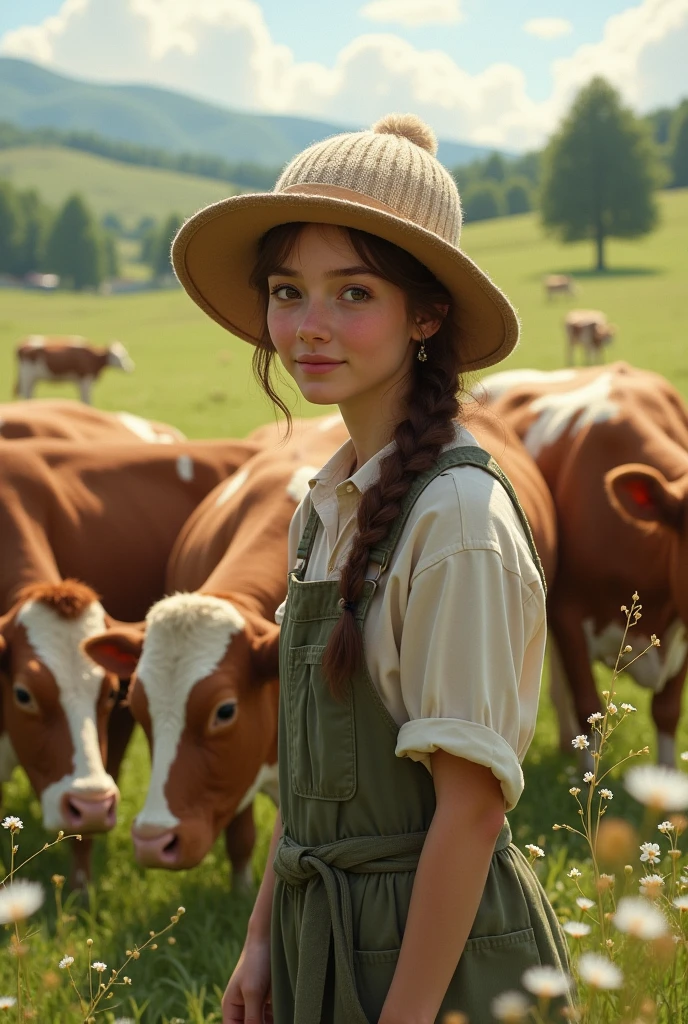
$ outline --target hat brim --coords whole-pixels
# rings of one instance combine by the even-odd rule
[[[238,195],[208,206],[189,219],[178,232],[171,249],[175,273],[187,293],[206,314],[233,334],[253,344],[259,343],[265,326],[259,295],[248,281],[257,256],[259,238],[272,227],[289,222],[325,223],[364,230],[402,247],[425,265],[450,292],[462,373],[491,366],[505,358],[518,343],[519,319],[507,298],[464,252],[427,230],[402,217],[350,200],[293,192],[286,194],[280,192]]]

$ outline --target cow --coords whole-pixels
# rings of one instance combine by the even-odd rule
[[[616,332],[615,326],[607,322],[605,314],[598,310],[572,310],[567,315],[564,322],[566,338],[566,356],[567,364],[572,366],[575,362],[575,350],[577,346],[582,349],[584,362],[588,365],[604,362],[604,348],[611,344]]]
[[[122,442],[138,440],[154,444],[169,444],[186,440],[185,436],[176,428],[170,425],[148,420],[128,412],[111,413],[96,409],[74,400],[33,399],[0,404],[0,437],[9,440],[21,439],[30,437],[59,438],[75,441],[109,441]]]
[[[141,621],[150,605],[165,593],[165,566],[178,532],[194,508],[216,486],[258,450],[256,443],[204,441],[152,446],[136,443],[100,447],[59,441],[28,440],[3,446],[0,485],[0,684],[2,695],[0,746],[1,781],[6,780],[15,764],[22,765],[41,803],[45,828],[86,833],[109,829],[114,822],[117,796],[115,774],[132,726],[129,712],[116,715],[117,725],[107,772],[100,756],[106,742],[105,725],[117,688],[116,680],[93,667],[80,650],[81,641],[119,621]],[[89,858],[82,854],[79,868],[86,872]]]
[[[281,449],[275,447],[281,428],[269,425],[252,434],[267,447],[206,498],[181,531],[168,565],[168,588],[178,592],[157,603],[149,612],[145,627],[109,631],[86,641],[83,648],[102,668],[121,676],[134,674],[131,686],[131,711],[144,728],[152,750],[152,775],[145,803],[131,829],[137,861],[144,865],[178,870],[199,864],[223,828],[235,879],[242,886],[251,879],[250,856],[254,840],[252,801],[259,787],[276,798],[278,636],[273,617],[286,592],[288,527],[298,501],[307,490],[309,477],[349,437],[340,416],[336,415],[295,423],[296,439]],[[469,427],[494,454],[502,457],[536,526],[543,559],[553,575],[556,537],[553,505],[545,483],[516,436],[491,414],[471,409]]]
[[[617,362],[604,367],[549,372],[520,370],[487,376],[476,389],[515,430],[538,465],[550,489],[557,510],[559,542],[557,577],[549,595],[549,622],[554,644],[551,687],[559,720],[562,749],[570,749],[572,735],[589,731],[588,718],[600,708],[591,666],[596,660],[614,666],[626,622],[620,606],[637,590],[642,598],[642,617],[629,635],[634,655],[650,644],[654,633],[661,642],[630,667],[629,674],[639,684],[653,690],[652,713],[657,732],[659,762],[672,766],[675,762],[675,738],[688,659],[688,410],[677,391],[660,375]]]
[[[32,399],[35,386],[38,381],[69,381],[77,384],[82,403],[91,404],[92,386],[107,365],[128,372],[133,372],[134,364],[120,341],[113,341],[107,346],[93,346],[82,336],[65,336],[31,335],[19,342],[16,349],[18,367],[15,395],[27,399]]]
[[[546,275],[543,279],[543,284],[548,300],[551,300],[554,295],[561,294],[567,294],[571,295],[575,294],[576,288],[574,280],[571,276],[562,274]]]

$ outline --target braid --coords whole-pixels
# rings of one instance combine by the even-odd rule
[[[357,519],[358,530],[340,577],[342,614],[331,634],[323,656],[323,671],[334,697],[343,697],[348,681],[360,665],[363,657],[363,637],[355,619],[355,608],[363,589],[372,549],[385,539],[393,522],[400,513],[402,502],[416,477],[433,466],[442,448],[454,439],[454,421],[459,411],[457,389],[459,359],[449,326],[445,321],[428,346],[428,360],[423,364],[414,359],[413,368],[414,379],[407,404],[407,417],[397,424],[393,437],[395,448],[381,463],[379,480],[364,491],[359,504]]]

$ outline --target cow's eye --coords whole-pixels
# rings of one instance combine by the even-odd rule
[[[228,700],[218,705],[213,714],[211,724],[211,728],[219,728],[227,725],[233,721],[236,715],[237,708],[237,704],[236,700]]]
[[[13,692],[15,700],[18,706],[24,710],[31,711],[37,710],[36,704],[32,694],[27,688],[20,684],[13,684]]]

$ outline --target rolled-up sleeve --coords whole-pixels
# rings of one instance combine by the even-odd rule
[[[444,555],[415,575],[412,581],[402,631],[399,668],[402,697],[409,719],[399,730],[395,754],[421,761],[430,770],[430,753],[440,749],[490,768],[501,784],[507,811],[515,806],[524,787],[521,762],[534,733],[546,634],[544,593],[538,581],[525,584],[519,572],[506,568],[497,549],[469,547]]]

